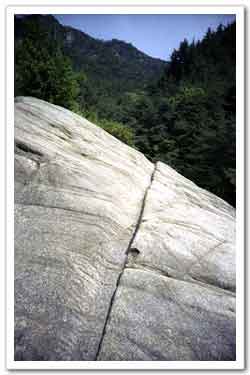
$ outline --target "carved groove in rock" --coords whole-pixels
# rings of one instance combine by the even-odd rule
[[[98,348],[96,356],[96,360],[97,360],[101,350],[104,337],[106,333],[106,329],[110,318],[110,316],[115,299],[116,294],[120,283],[120,281],[125,269],[128,262],[129,256],[130,251],[131,253],[133,242],[140,227],[142,219],[145,206],[145,204],[148,192],[152,184],[156,170],[156,164],[155,164],[153,172],[151,176],[150,183],[146,190],[142,201],[140,210],[138,218],[135,229],[130,241],[127,249],[125,253],[125,258],[122,269],[118,276],[116,284],[116,287],[111,298],[110,303],[105,322],[100,342]],[[139,254],[139,250],[135,249],[133,252],[133,256],[136,256],[136,254]]]
[[[235,212],[221,200],[199,188],[169,167],[158,162],[153,181],[148,192],[140,225],[133,242],[133,247],[140,250],[140,254],[134,258],[133,262],[127,264],[118,288],[100,354],[99,360],[135,361],[142,360],[170,361],[175,360],[235,360],[235,284],[234,257]]]

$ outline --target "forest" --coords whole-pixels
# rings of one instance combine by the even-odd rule
[[[127,43],[114,40],[107,42],[98,41],[76,30],[66,30],[51,15],[44,18],[30,16],[15,20],[15,95],[33,96],[67,108],[91,120],[124,142],[142,152],[152,161],[161,161],[166,163],[201,187],[215,193],[235,207],[236,181],[236,133],[235,129],[236,115],[236,79],[235,75],[236,57],[236,24],[221,25],[215,30],[208,29],[203,39],[191,43],[184,39],[172,54],[170,60],[166,62],[148,57]],[[73,35],[74,43],[64,35]]]

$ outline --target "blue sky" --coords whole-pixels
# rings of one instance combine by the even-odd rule
[[[136,47],[140,50],[151,56],[163,59],[168,60],[174,48],[178,48],[180,42],[185,38],[191,41],[201,39],[204,35],[209,27],[215,30],[219,24],[227,25],[235,20],[235,15],[216,15],[212,14],[192,15],[108,15],[99,14],[101,15],[54,15],[60,23],[79,29],[96,38],[106,40],[117,39],[132,43]]]

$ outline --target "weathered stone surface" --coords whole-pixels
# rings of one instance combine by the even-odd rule
[[[157,163],[154,179],[148,193],[141,224],[133,245],[141,251],[140,255],[137,259],[137,264],[148,265],[176,278],[187,280],[196,280],[235,292],[235,209],[219,198],[198,187],[193,183],[185,178],[163,163]]]
[[[16,303],[15,307],[16,329],[16,360],[94,360],[102,332],[111,297],[116,286],[117,276],[124,262],[125,252],[133,233],[145,190],[149,183],[153,165],[142,155],[123,144],[96,126],[66,110],[38,100],[29,98],[17,98],[15,106],[15,140],[16,146],[15,163],[15,283]]]
[[[235,210],[222,200],[201,189],[163,163],[152,164],[140,153],[126,146],[99,128],[69,111],[36,99],[16,98],[15,130],[15,320],[16,360],[235,360]]]
[[[104,360],[231,360],[235,358],[235,289],[235,213],[231,206],[215,196],[201,189],[163,163],[157,163],[152,183],[148,191],[140,227],[131,246],[137,250],[137,255],[131,258],[123,275],[110,318],[99,359]]]
[[[232,360],[235,356],[235,299],[233,294],[220,289],[179,280],[161,275],[157,271],[144,268],[139,269],[127,268],[123,274],[113,307],[110,320],[103,342],[102,348],[98,360],[140,360],[153,361],[158,360],[162,361],[201,360]]]

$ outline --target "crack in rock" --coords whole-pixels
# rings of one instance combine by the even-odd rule
[[[142,202],[141,207],[137,221],[136,226],[125,253],[125,257],[123,265],[117,279],[115,288],[111,298],[104,325],[100,341],[98,347],[96,356],[95,360],[98,360],[98,357],[101,351],[103,340],[106,333],[107,326],[110,319],[110,317],[115,298],[120,282],[120,281],[128,262],[131,258],[131,257],[135,259],[140,252],[137,248],[132,247],[134,240],[139,229],[141,224],[145,206],[146,201],[148,192],[150,189],[153,181],[157,166],[155,163],[154,168],[154,169],[151,176],[150,182],[145,192]]]

